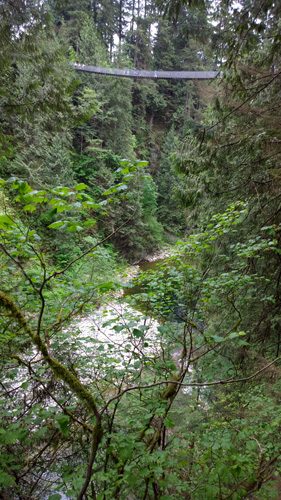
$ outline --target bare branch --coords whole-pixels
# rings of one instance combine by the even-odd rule
[[[160,386],[172,384],[182,387],[208,387],[212,386],[232,384],[251,381],[252,380],[271,366],[280,360],[281,360],[281,355],[262,368],[251,375],[247,377],[236,378],[236,379],[233,378],[208,382],[184,383],[180,381],[173,380],[156,382],[151,384],[134,386],[126,388],[120,393],[114,397],[109,400],[104,408],[102,409],[101,414],[103,414],[106,409],[112,402],[121,397],[126,393],[136,390],[140,390],[149,389]]]

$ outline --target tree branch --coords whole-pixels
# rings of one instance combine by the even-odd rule
[[[164,381],[156,382],[151,384],[134,386],[125,389],[117,395],[109,400],[106,404],[106,406],[102,409],[101,414],[103,414],[106,409],[112,402],[121,397],[126,393],[136,390],[143,390],[170,384],[179,386],[184,387],[207,387],[219,385],[223,385],[232,384],[251,381],[252,380],[271,366],[277,362],[281,360],[281,355],[271,362],[248,377],[244,377],[235,379],[233,378],[208,382],[184,383],[176,380]]]

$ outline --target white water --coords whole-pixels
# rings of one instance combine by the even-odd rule
[[[118,381],[122,370],[127,373],[125,384],[130,384],[138,375],[138,370],[148,362],[156,359],[162,359],[167,340],[161,331],[161,324],[156,320],[136,310],[125,302],[123,297],[109,294],[105,303],[97,310],[85,317],[79,318],[69,327],[63,331],[58,339],[53,339],[52,349],[59,352],[61,357],[73,361],[76,370],[84,382],[90,385],[94,382],[101,381],[109,375],[113,381]],[[134,266],[128,270],[123,278],[124,283],[130,282],[141,270],[139,266]],[[20,368],[18,370],[17,385],[23,382],[26,374],[25,370]],[[51,478],[55,481],[61,479],[53,473],[46,471],[46,480]],[[146,259],[150,262],[167,257],[168,255],[158,254],[156,258]],[[52,400],[48,399],[44,402],[49,407],[57,407]],[[173,356],[175,363],[179,361],[180,352],[178,349]],[[55,492],[61,495],[61,500],[69,500],[59,489]],[[18,397],[24,394],[30,396],[26,390],[18,390]],[[186,394],[191,392],[189,388],[183,388],[182,392]]]
[[[81,351],[79,353],[87,355],[90,348],[96,351],[102,352],[112,360],[110,364],[117,368],[126,365],[132,357],[137,358],[143,356],[154,356],[159,354],[161,346],[161,340],[158,335],[158,330],[159,324],[156,320],[146,316],[132,308],[127,303],[116,300],[109,302],[101,307],[92,314],[79,320],[77,326],[79,332],[78,337]]]
[[[66,329],[67,334],[66,345],[69,349],[69,333],[72,337],[72,349],[75,354],[80,357],[87,357],[91,351],[92,356],[102,352],[105,362],[107,357],[108,366],[114,367],[118,369],[133,363],[133,360],[137,360],[145,357],[160,356],[164,341],[159,330],[160,323],[155,319],[136,310],[123,300],[123,291],[111,294],[108,294],[106,302],[98,309],[88,316],[79,318],[71,327]],[[129,267],[120,277],[121,281],[124,286],[128,285],[141,271],[141,266],[135,265]],[[171,249],[164,249],[164,250],[146,258],[146,262],[154,262],[165,259],[171,255]]]

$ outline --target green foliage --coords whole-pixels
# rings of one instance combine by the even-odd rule
[[[172,499],[277,498],[280,472],[280,365],[280,230],[278,77],[280,37],[279,2],[266,2],[257,9],[256,2],[218,2],[217,12],[191,9],[195,2],[171,4],[173,19],[162,19],[155,3],[118,2],[63,1],[30,1],[1,4],[0,147],[0,265],[1,279],[0,302],[1,389],[0,408],[0,496],[4,498],[98,498]],[[224,78],[214,105],[209,98],[217,90],[199,82],[135,81],[82,75],[80,80],[68,62],[143,68],[186,69],[211,68],[214,59],[223,65]],[[150,271],[126,270],[120,255],[135,262],[163,245],[163,229],[180,234],[180,240],[161,264],[149,263]],[[220,54],[211,53],[211,37]]]
[[[112,311],[104,306],[91,327],[100,332],[98,336],[84,330],[73,319],[119,288],[117,283],[111,280],[112,266],[108,261],[110,250],[101,247],[95,238],[87,234],[87,210],[92,210],[92,200],[84,183],[78,183],[72,188],[61,186],[52,189],[34,190],[24,181],[13,180],[9,188],[16,192],[15,201],[23,206],[34,205],[35,210],[49,210],[49,206],[65,212],[66,219],[49,224],[49,230],[67,233],[74,220],[77,232],[86,235],[81,253],[62,268],[54,268],[41,248],[41,237],[26,224],[32,222],[33,213],[27,209],[24,224],[10,213],[2,214],[1,235],[4,293],[1,294],[1,319],[5,392],[15,392],[14,403],[5,408],[3,400],[4,430],[0,434],[2,450],[2,486],[8,493],[16,482],[18,469],[23,471],[23,477],[30,478],[30,466],[24,460],[30,448],[35,452],[34,469],[58,476],[54,492],[42,481],[34,486],[37,495],[60,491],[76,497],[82,489],[86,461],[85,446],[90,435],[94,441],[97,471],[94,484],[99,493],[111,498],[119,491],[122,496],[131,495],[137,484],[140,499],[147,490],[152,493],[157,485],[162,496],[178,498],[183,492],[196,491],[197,498],[214,496],[219,491],[229,494],[234,490],[238,498],[269,475],[281,452],[274,436],[280,425],[279,416],[265,430],[264,423],[277,406],[275,388],[268,395],[265,388],[255,384],[255,392],[242,391],[237,403],[237,389],[226,393],[223,386],[239,372],[239,357],[236,352],[248,345],[251,332],[244,320],[244,310],[253,306],[255,289],[266,277],[247,272],[247,259],[258,259],[262,253],[278,251],[272,227],[264,229],[263,237],[256,241],[244,241],[233,246],[231,264],[225,273],[216,272],[214,262],[228,261],[228,256],[221,253],[221,242],[246,222],[248,214],[245,203],[232,204],[225,212],[214,216],[205,230],[179,243],[177,253],[169,259],[169,266],[139,276],[137,282],[143,292],[133,300],[162,321],[153,329],[147,318],[127,307],[124,311],[117,302]],[[146,176],[146,188],[143,194],[143,209],[153,213],[156,209],[155,184]],[[118,174],[125,177],[138,167],[122,161]],[[36,391],[34,403],[26,408],[26,400],[31,390]],[[121,196],[118,185],[105,195],[109,198]],[[189,384],[190,396],[172,381]],[[20,480],[19,491],[29,493],[28,487]],[[14,423],[13,414],[20,411],[19,423]],[[241,454],[241,443],[246,440],[249,445]],[[45,455],[36,451],[38,446],[49,451]],[[34,347],[40,351],[41,359],[34,355]],[[197,391],[203,378],[204,382],[199,397]],[[18,446],[25,450],[17,459]],[[242,407],[244,417],[242,421],[238,413]],[[218,308],[223,309],[225,314],[218,316]],[[209,479],[202,481],[203,470]],[[71,447],[71,471],[68,464]],[[222,382],[211,383],[219,376]],[[260,404],[264,413],[256,412]],[[96,202],[95,211],[103,206]]]
[[[208,223],[208,213],[223,210],[227,204],[234,203],[238,199],[246,200],[249,208],[248,221],[241,233],[232,234],[225,240],[223,249],[231,263],[234,249],[239,250],[241,257],[247,257],[250,273],[254,276],[261,274],[265,275],[265,281],[258,284],[256,295],[265,306],[244,311],[250,325],[255,324],[255,342],[265,342],[270,336],[278,354],[280,349],[280,339],[276,331],[276,322],[279,315],[274,297],[279,296],[279,258],[280,246],[279,229],[280,221],[278,185],[276,181],[278,177],[279,139],[280,129],[277,117],[279,100],[277,87],[278,73],[273,70],[274,64],[278,65],[279,57],[266,43],[267,37],[274,36],[274,47],[279,47],[278,37],[279,27],[275,20],[278,9],[271,1],[261,8],[259,22],[255,17],[253,3],[242,3],[240,8],[236,10],[236,16],[231,15],[231,6],[224,8],[220,6],[220,15],[225,25],[224,33],[216,34],[221,45],[230,43],[225,55],[224,76],[221,94],[205,114],[206,132],[200,131],[189,134],[172,157],[176,169],[185,180],[181,194],[181,199],[189,209],[193,222],[201,226]],[[271,234],[274,251],[269,251],[266,234]],[[228,264],[221,263],[220,267],[222,274]],[[267,22],[270,16],[273,21]]]

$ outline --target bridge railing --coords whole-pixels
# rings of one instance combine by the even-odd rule
[[[72,63],[72,65],[77,71],[98,74],[115,77],[139,78],[156,79],[165,79],[188,80],[206,80],[215,79],[219,75],[219,71],[166,71],[158,70],[152,71],[146,70],[130,69],[122,68],[124,69],[110,68],[80,64],[76,63]]]

